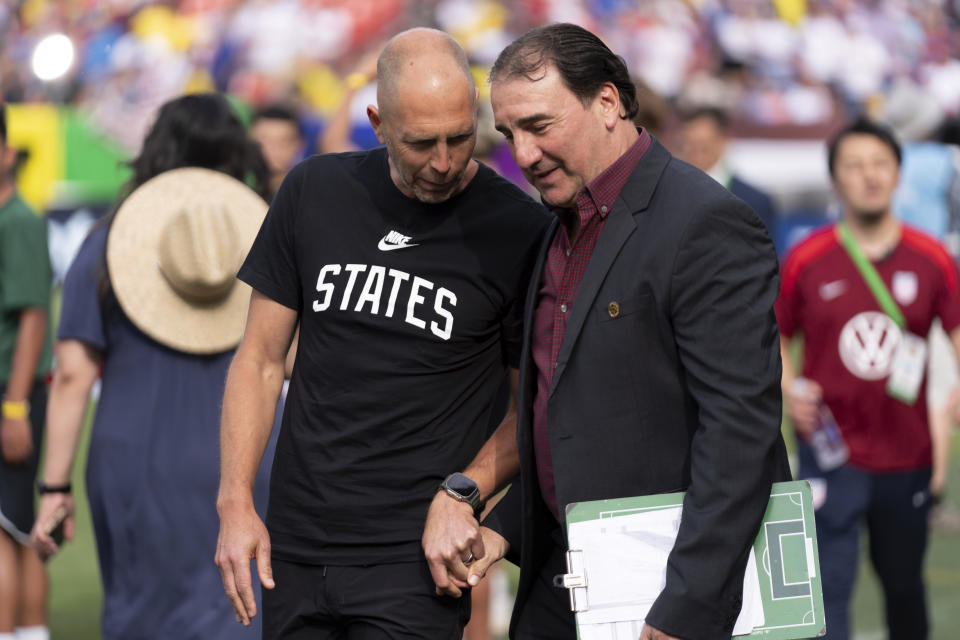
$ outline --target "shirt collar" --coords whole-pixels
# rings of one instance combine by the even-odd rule
[[[605,219],[630,176],[637,167],[652,143],[652,136],[643,127],[638,128],[639,137],[618,159],[587,184],[576,197],[576,210],[557,211],[562,222],[576,216],[583,225],[595,212]]]

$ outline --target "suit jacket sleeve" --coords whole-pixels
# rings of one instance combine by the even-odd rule
[[[698,410],[698,423],[690,449],[690,484],[685,498],[678,538],[668,560],[665,587],[648,614],[647,623],[668,633],[690,640],[729,638],[741,605],[742,583],[748,551],[755,537],[767,503],[772,482],[787,478],[780,435],[781,411],[779,338],[773,309],[778,287],[776,254],[768,236],[746,206],[729,198],[718,198],[689,220],[680,242],[671,276],[669,305],[679,357],[686,375],[687,390]]]
[[[517,477],[504,496],[488,514],[481,524],[495,531],[505,538],[509,545],[509,549],[506,555],[506,559],[519,566],[520,562],[522,515],[522,490],[521,479]]]

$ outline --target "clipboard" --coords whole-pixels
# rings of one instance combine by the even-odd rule
[[[575,612],[579,640],[635,640],[639,635],[646,612],[665,581],[666,561],[678,528],[684,492],[574,503],[565,508],[570,549],[567,553],[567,573],[554,579],[555,586],[569,589],[571,610]],[[803,481],[773,483],[770,499],[753,547],[744,584],[752,583],[754,591],[745,594],[744,612],[750,607],[752,617],[739,619],[736,638],[762,638],[768,640],[790,640],[823,636],[826,630],[813,504],[809,482]],[[651,571],[662,561],[660,583],[631,584],[625,589],[611,581],[612,572],[634,576],[630,563],[645,563],[644,570]],[[756,598],[749,606],[747,598]],[[667,538],[671,529],[673,538]]]

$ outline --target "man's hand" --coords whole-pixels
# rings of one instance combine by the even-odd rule
[[[62,506],[66,511],[66,516],[63,522],[65,540],[72,540],[74,536],[74,515],[75,507],[73,495],[67,493],[47,493],[42,496],[37,511],[37,517],[30,536],[30,543],[37,552],[41,559],[46,560],[59,551],[59,547],[50,536],[52,522],[58,509]]]
[[[793,423],[796,430],[801,437],[806,438],[813,433],[822,395],[822,389],[819,384],[812,380],[804,380],[799,385],[797,380],[784,390],[785,408]]]
[[[220,570],[225,592],[235,611],[237,621],[246,626],[250,626],[250,620],[256,615],[257,611],[250,570],[250,560],[255,558],[258,576],[264,588],[272,589],[274,585],[270,556],[270,540],[266,528],[255,511],[251,502],[250,506],[220,506],[220,527],[215,562]]]
[[[438,491],[429,509],[422,539],[424,554],[436,586],[437,594],[461,597],[462,589],[467,587],[468,569],[467,564],[478,561],[485,556],[485,550],[478,523],[469,504],[457,500],[443,491]]]
[[[471,563],[469,567],[469,572],[467,580],[468,584],[472,587],[476,587],[485,576],[489,568],[496,562],[503,558],[509,549],[509,543],[498,533],[486,527],[480,527],[480,532],[485,551],[485,555],[481,558]]]
[[[684,640],[678,637],[673,636],[658,630],[646,624],[645,624],[641,632],[639,640]]]
[[[485,554],[482,558],[468,562],[466,581],[452,575],[448,573],[447,578],[456,587],[456,591],[450,590],[442,593],[438,587],[437,591],[438,595],[451,595],[458,598],[462,593],[461,589],[467,587],[476,587],[485,576],[490,567],[496,562],[504,557],[509,549],[509,543],[498,533],[486,527],[480,527],[480,532],[485,548]]]
[[[25,462],[33,452],[33,441],[30,424],[28,418],[3,418],[0,424],[0,446],[4,460],[11,464],[19,464]]]

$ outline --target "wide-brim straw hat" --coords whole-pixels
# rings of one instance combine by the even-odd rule
[[[237,279],[236,274],[247,254],[266,214],[267,204],[253,191],[241,182],[217,171],[199,168],[182,168],[165,172],[147,181],[127,197],[117,212],[108,235],[106,257],[111,284],[121,307],[136,327],[158,342],[179,351],[196,354],[219,353],[236,347],[242,337],[251,291],[250,287]]]

